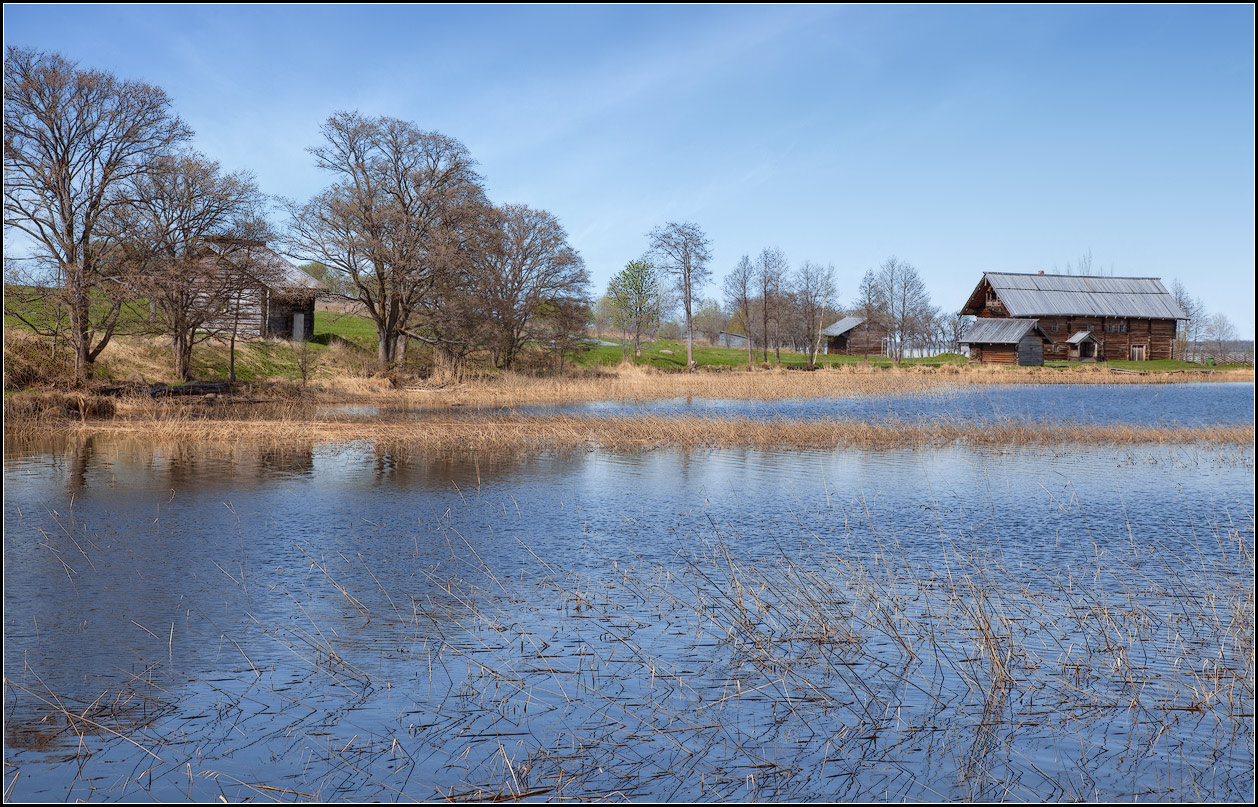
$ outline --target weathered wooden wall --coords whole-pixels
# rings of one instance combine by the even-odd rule
[[[858,356],[875,356],[879,357],[883,355],[883,340],[886,334],[886,329],[866,322],[858,325],[842,335],[835,337],[827,337],[827,353],[832,354]]]
[[[1098,358],[1106,360],[1130,360],[1132,346],[1142,345],[1146,347],[1146,360],[1171,359],[1176,329],[1176,320],[1122,318],[1057,317],[1053,318],[1040,318],[1039,326],[1053,343],[1045,347],[1045,360],[1067,360],[1069,350],[1066,342],[1075,332],[1090,330],[1098,342]],[[1121,325],[1126,332],[1118,332],[1117,326]]]
[[[1012,366],[1017,364],[1018,356],[1017,345],[970,344],[970,351],[971,360],[986,364],[1008,365]]]
[[[1043,339],[1033,328],[1031,332],[1027,333],[1017,345],[1017,363],[1022,366],[1042,366],[1044,362],[1043,349]]]

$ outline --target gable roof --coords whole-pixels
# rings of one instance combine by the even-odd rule
[[[975,321],[967,330],[960,343],[969,344],[975,343],[986,344],[1016,344],[1031,330],[1039,331],[1036,319],[983,318]]]
[[[274,291],[303,291],[317,294],[326,290],[325,284],[308,274],[274,251],[259,242],[252,242],[245,246],[230,250],[221,244],[210,242],[209,249],[218,255],[228,255],[230,260],[252,267],[254,271],[245,270],[259,282]]]
[[[1185,319],[1185,315],[1158,278],[1077,276],[1065,275],[998,273],[988,271],[979,283],[963,311],[969,310],[984,281],[989,284],[1012,317],[1064,316],[1129,317],[1155,319]]]
[[[852,316],[848,316],[843,318],[824,329],[821,333],[825,336],[839,336],[865,322],[865,318]]]

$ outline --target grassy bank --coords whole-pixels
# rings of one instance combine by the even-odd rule
[[[563,372],[556,373],[554,360],[539,350],[526,351],[519,373],[505,373],[490,367],[486,356],[475,356],[464,372],[464,389],[502,388],[502,398],[521,393],[525,399],[555,400],[629,396],[698,395],[732,398],[792,396],[774,390],[798,387],[797,397],[835,394],[831,373],[874,374],[869,384],[893,393],[903,386],[902,375],[917,373],[963,383],[1131,383],[1133,379],[1111,370],[1133,370],[1151,374],[1140,383],[1197,380],[1253,380],[1253,367],[1222,365],[1211,368],[1179,361],[1055,364],[1031,368],[968,365],[966,357],[953,354],[921,359],[906,359],[898,368],[888,358],[841,356],[819,356],[821,382],[800,380],[817,374],[789,373],[789,382],[746,381],[749,376],[778,378],[785,371],[805,369],[805,355],[783,351],[779,368],[772,352],[766,364],[758,352],[749,373],[746,350],[696,345],[695,356],[700,374],[711,374],[715,379],[624,384],[626,365],[631,373],[681,375],[685,368],[685,342],[662,340],[644,344],[635,364],[623,363],[619,345],[592,345],[570,357]],[[303,345],[280,340],[239,342],[236,351],[236,379],[246,382],[307,382],[327,391],[358,385],[345,380],[376,376],[376,329],[370,320],[353,314],[316,311],[314,340]],[[69,387],[73,380],[73,363],[66,342],[38,336],[8,316],[5,333],[5,390],[39,387]],[[96,368],[97,384],[111,384],[130,378],[150,383],[176,383],[169,343],[163,336],[116,336],[101,355]],[[226,343],[214,340],[199,345],[193,350],[192,375],[198,381],[223,381],[229,377],[230,351]],[[413,387],[429,377],[433,361],[429,348],[412,342],[406,368],[394,376]],[[666,388],[668,392],[653,393],[650,388]]]

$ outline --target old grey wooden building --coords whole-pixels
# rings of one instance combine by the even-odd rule
[[[883,356],[886,350],[886,329],[863,317],[855,316],[846,316],[822,330],[822,334],[825,339],[825,354]]]
[[[1180,308],[1158,278],[1080,276],[986,272],[960,313],[978,317],[961,342],[970,344],[972,357],[986,363],[1023,364],[1012,346],[1030,338],[1033,329],[1040,334],[1042,355],[1039,361],[1151,360],[1171,358],[1178,320],[1186,318]],[[1010,324],[1003,327],[987,324],[996,320]],[[1017,332],[1017,342],[995,341],[1008,339]],[[1026,351],[1027,361],[1034,361],[1033,351]]]
[[[230,250],[221,245],[211,244],[210,249],[221,254],[234,270],[245,276],[246,280],[226,315],[214,324],[222,330],[230,330],[233,319],[240,335],[303,341],[311,339],[314,334],[314,310],[316,298],[326,292],[324,284],[260,242],[249,242],[242,248],[239,243],[232,243]]]

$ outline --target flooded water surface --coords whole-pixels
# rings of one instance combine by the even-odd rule
[[[925,394],[792,399],[777,401],[695,399],[678,398],[643,402],[590,402],[581,404],[530,408],[524,411],[535,412],[611,415],[690,415],[763,419],[786,418],[837,418],[859,420],[896,420],[947,419],[981,423],[1008,419],[1069,424],[1129,424],[1153,426],[1186,426],[1252,423],[1254,418],[1254,385],[1250,383],[1186,383],[1176,384],[1074,385],[963,385],[941,388]]]
[[[17,800],[648,798],[671,799],[1244,799],[1253,789],[1253,452],[1251,447],[1021,450],[583,453],[498,460],[403,458],[362,443],[281,450],[145,444],[98,438],[71,445],[9,445],[5,459],[5,796]]]

